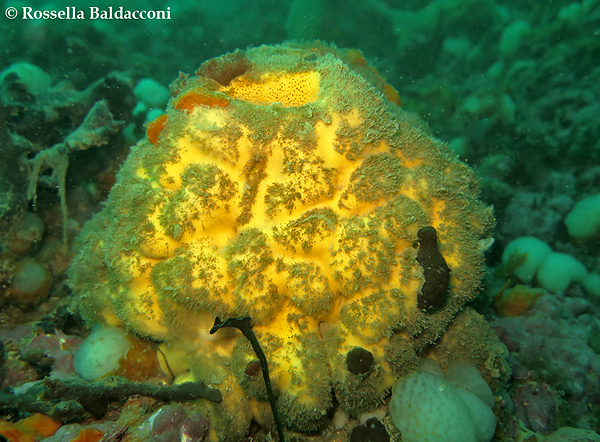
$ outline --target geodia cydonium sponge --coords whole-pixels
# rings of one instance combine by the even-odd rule
[[[415,369],[418,355],[425,354],[477,292],[483,270],[483,250],[494,224],[492,211],[477,199],[477,183],[470,168],[456,159],[446,146],[429,135],[423,122],[399,108],[399,97],[358,52],[321,45],[288,45],[243,50],[205,62],[192,77],[181,77],[171,87],[172,96],[165,115],[147,126],[148,136],[132,149],[102,212],[87,223],[78,241],[78,254],[68,276],[76,298],[76,306],[90,323],[98,322],[121,326],[158,341],[176,379],[200,379],[223,392],[222,404],[205,403],[216,439],[233,440],[244,435],[252,418],[268,428],[273,425],[263,380],[256,369],[256,357],[248,341],[235,329],[208,335],[216,317],[250,317],[257,337],[267,357],[278,409],[287,430],[318,431],[336,399],[349,414],[378,407],[398,378]],[[447,269],[441,284],[426,282],[427,268]]]

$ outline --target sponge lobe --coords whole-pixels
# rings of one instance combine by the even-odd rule
[[[472,392],[460,386],[455,386],[441,377],[428,371],[419,370],[402,380],[394,387],[389,406],[390,414],[395,425],[401,432],[403,442],[489,442],[493,436],[496,425],[496,419],[490,406]],[[467,363],[455,364],[449,374],[466,386],[491,393],[475,366]],[[472,375],[474,382],[470,379]]]
[[[393,422],[400,431],[404,442],[460,442],[477,442],[476,433],[469,414],[465,412],[465,405],[454,388],[442,379],[430,373],[418,371],[396,385],[389,406]]]

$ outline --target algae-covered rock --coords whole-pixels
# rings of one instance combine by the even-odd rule
[[[594,432],[594,431],[570,427],[564,427],[559,429],[545,438],[543,442],[600,442],[600,435]]]

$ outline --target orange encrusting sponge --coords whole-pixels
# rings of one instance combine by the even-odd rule
[[[34,442],[41,438],[52,436],[62,424],[42,414],[37,413],[15,423],[12,423],[8,421],[0,420],[0,435],[4,436],[10,442]]]
[[[78,433],[76,437],[68,442],[99,442],[102,438],[104,436],[104,432],[98,429],[94,428],[82,428]]]
[[[202,105],[210,107],[226,107],[230,104],[228,98],[222,95],[199,88],[186,91],[179,97],[174,105],[175,109],[183,111],[191,112],[198,106]]]
[[[146,129],[147,138],[153,145],[157,145],[159,136],[163,130],[166,124],[167,120],[167,114],[163,114],[158,117],[152,121],[147,124]]]
[[[544,290],[518,284],[510,289],[502,290],[495,298],[493,304],[495,311],[501,316],[519,316],[528,312],[533,304],[542,296],[546,293]]]

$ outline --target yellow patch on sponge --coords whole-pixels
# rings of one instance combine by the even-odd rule
[[[282,75],[275,73],[270,73],[264,74],[257,82],[256,80],[245,76],[239,77],[230,83],[228,87],[222,89],[222,92],[236,99],[257,104],[267,105],[279,102],[286,107],[296,107],[315,102],[319,91],[320,83],[320,76],[318,72],[312,71],[307,72],[289,73]]]

